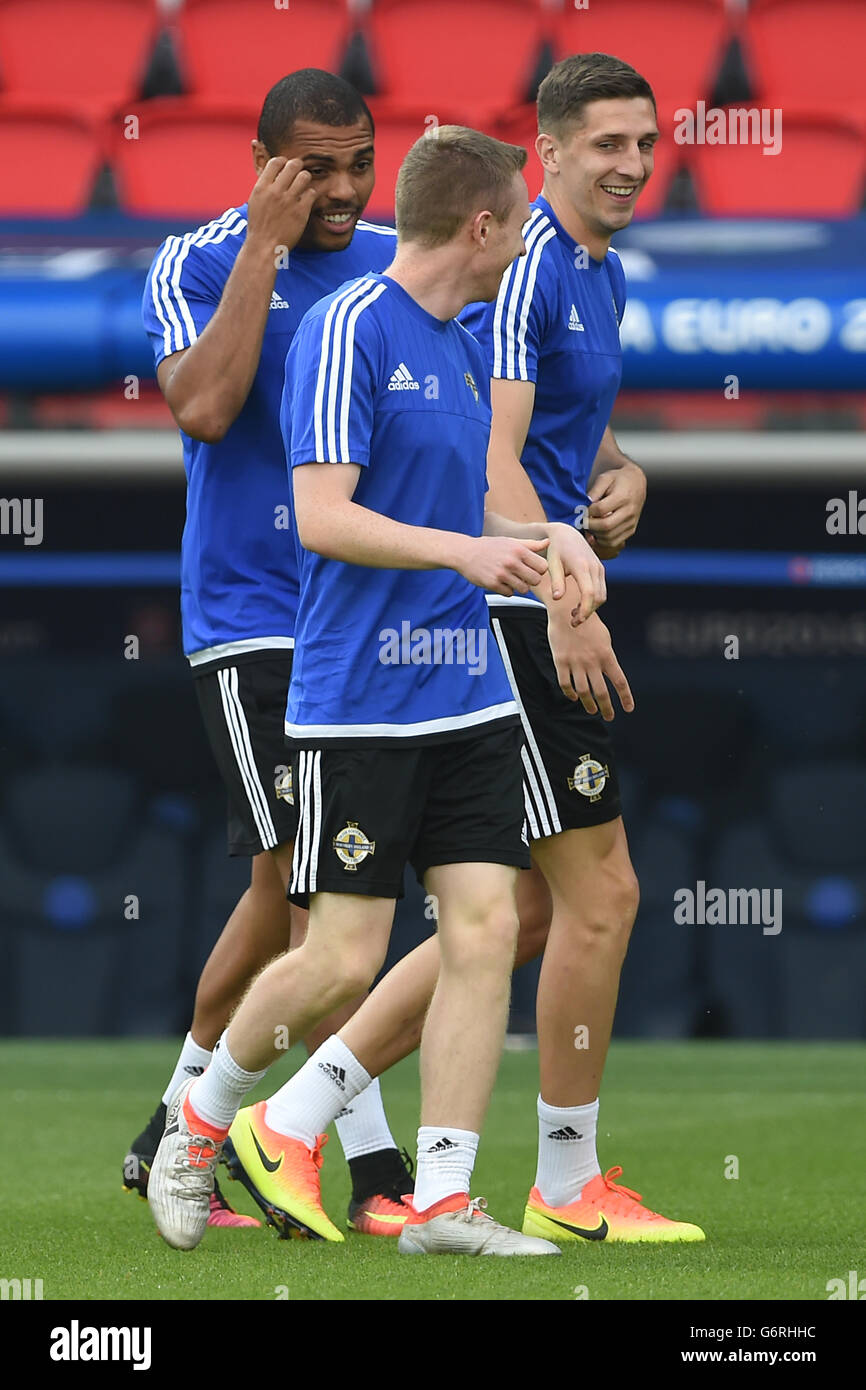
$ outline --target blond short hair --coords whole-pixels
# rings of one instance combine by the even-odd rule
[[[466,127],[445,125],[427,132],[410,148],[400,167],[395,190],[395,218],[399,240],[419,242],[430,247],[443,245],[454,238],[461,226],[478,211],[487,209],[500,221],[506,220],[513,205],[513,179],[527,163],[527,151]]]

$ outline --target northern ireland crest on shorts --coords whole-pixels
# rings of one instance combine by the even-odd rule
[[[575,790],[592,802],[599,800],[603,792],[610,774],[608,765],[601,763],[587,754],[581,757],[576,765],[572,776],[567,778],[567,783],[569,790]]]
[[[275,794],[277,798],[284,801],[290,805],[294,805],[292,769],[290,767],[278,772],[275,778]]]
[[[347,871],[357,871],[358,866],[365,860],[368,855],[373,855],[375,851],[375,842],[371,842],[360,828],[356,822],[347,822],[346,826],[333,838],[332,845],[338,857]]]

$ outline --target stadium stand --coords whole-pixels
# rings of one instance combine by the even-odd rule
[[[220,214],[226,207],[244,202],[255,178],[249,144],[256,134],[257,114],[256,108],[192,98],[164,98],[142,105],[138,139],[127,139],[118,121],[112,148],[112,163],[121,200],[127,212],[139,216],[174,215],[194,220]],[[182,147],[183,159],[176,157]]]
[[[844,115],[811,114],[786,107],[780,111],[778,152],[769,151],[759,143],[698,144],[687,147],[689,163],[702,211],[713,216],[739,215],[792,217],[820,214],[825,217],[853,217],[863,206],[866,193],[866,140],[863,127]],[[761,128],[762,108],[739,108],[747,113],[755,131]],[[815,170],[821,170],[820,181],[815,178]]]
[[[571,53],[600,51],[614,54],[635,66],[650,82],[659,106],[693,106],[698,99],[709,99],[731,30],[723,0],[666,0],[663,10],[642,0],[595,0],[584,10],[565,5],[554,21],[555,53],[557,60]],[[675,33],[677,42],[669,41]]]
[[[186,0],[177,20],[177,52],[188,90],[202,96],[217,97],[233,102],[260,104],[262,93],[289,71],[312,65],[337,72],[348,37],[348,14],[344,0],[291,0],[291,5],[279,8],[253,0]]]
[[[3,169],[2,214],[6,216],[76,216],[87,211],[96,179],[104,158],[104,128],[86,108],[76,109],[65,103],[27,97],[0,97],[0,165]],[[45,151],[50,151],[50,177],[46,175]]]
[[[782,928],[778,934],[764,934],[763,926],[743,923],[688,928],[707,935],[709,976],[717,993],[726,1031],[736,1036],[861,1037],[866,1025],[866,997],[863,990],[866,962],[866,877],[862,855],[863,826],[866,822],[866,765],[824,759],[782,769],[771,777],[765,796],[766,810],[732,826],[719,841],[706,882],[708,887],[773,885],[781,894]]]
[[[116,769],[66,763],[39,766],[7,782],[0,811],[0,956],[6,956],[11,984],[8,1016],[3,1023],[4,1033],[49,1036],[81,1036],[95,1033],[135,1035],[163,1034],[178,1027],[178,981],[184,942],[182,848],[177,835],[147,823],[135,782]]]
[[[111,764],[139,777],[148,796],[184,795],[196,803],[204,815],[215,796],[219,803],[216,812],[221,824],[224,820],[223,787],[215,768],[203,729],[195,693],[184,669],[172,661],[168,670],[123,686],[114,691],[103,725]],[[146,725],[161,729],[160,737],[149,746],[147,759],[143,762],[138,741],[132,732]]]
[[[752,0],[743,24],[743,47],[756,98],[770,107],[796,107],[807,103],[811,108],[831,114],[866,115],[866,89],[863,82],[863,63],[866,56],[866,7],[858,0],[823,0],[818,8],[808,0]]]
[[[652,797],[671,796],[699,797],[728,790],[739,782],[750,757],[754,735],[754,715],[749,699],[733,699],[725,690],[670,687],[644,689],[633,713],[616,723],[617,746],[628,761],[642,771]]]
[[[662,136],[636,221],[664,217],[618,239],[638,317],[626,321],[626,383],[616,427],[698,427],[699,446],[664,499],[665,517],[706,484],[706,518],[684,525],[682,545],[748,546],[737,526],[721,538],[713,501],[735,485],[716,471],[709,483],[703,443],[708,425],[731,431],[730,463],[736,473],[741,430],[806,424],[823,431],[800,476],[813,488],[814,528],[789,545],[824,551],[858,544],[825,535],[821,489],[848,486],[829,480],[825,444],[865,425],[861,221],[866,188],[866,6],[860,0],[295,0],[285,10],[257,0],[0,0],[0,195],[10,248],[4,255],[0,305],[8,331],[0,419],[32,437],[82,427],[174,426],[149,372],[138,312],[144,271],[158,241],[245,200],[254,181],[250,149],[263,90],[287,71],[308,64],[359,75],[377,122],[377,189],[366,214],[389,221],[397,169],[408,146],[435,122],[467,121],[530,149],[527,180],[538,188],[533,91],[550,62],[578,49],[613,50],[645,72],[658,96]],[[616,647],[638,697],[635,714],[616,718],[627,825],[642,889],[616,1032],[632,1036],[866,1037],[866,703],[852,640],[839,657],[782,650],[720,673],[684,648],[658,654],[627,615],[648,595],[634,588],[623,598]],[[35,656],[13,649],[12,623],[0,622],[0,1023],[2,1032],[36,1034],[163,1033],[183,1027],[199,966],[247,880],[248,863],[225,856],[224,796],[202,734],[187,672],[170,633],[171,657],[144,670],[107,655],[56,649],[57,618],[34,623]],[[772,885],[783,890],[785,926],[777,937],[758,926],[678,926],[672,922],[672,894],[702,878],[709,885]],[[678,145],[674,112],[701,102],[740,109],[782,109],[782,151],[766,156],[760,144]],[[134,505],[148,487],[181,497],[161,451],[165,431],[144,466],[136,446],[111,441],[109,469],[92,483],[108,532],[125,535],[121,506]],[[389,961],[429,933],[423,894],[410,873]],[[678,587],[649,593],[690,612],[729,604],[680,575]],[[532,1031],[536,967],[515,979],[512,1026]],[[804,290],[804,260],[815,275],[810,341],[786,313]],[[41,551],[26,554],[34,566],[54,551],[101,548],[104,536],[56,543],[55,529]],[[786,547],[791,493],[768,525],[768,547]],[[93,211],[106,165],[113,169],[118,207]],[[827,592],[815,622],[863,595]],[[722,394],[728,362],[744,382],[736,407]],[[689,186],[696,215],[673,223],[679,188]],[[45,585],[43,614],[54,613],[70,595]],[[118,384],[127,371],[141,375],[133,407]],[[141,892],[140,921],[123,919],[123,898]],[[162,580],[161,601],[174,612],[177,588]],[[116,477],[125,472],[131,503],[117,501]],[[814,218],[812,227],[746,219]],[[98,614],[106,591],[88,590],[87,603]],[[681,544],[644,533],[640,546]],[[60,763],[57,688],[64,690]],[[121,1017],[121,983],[135,994]],[[173,551],[175,531],[152,543]]]
[[[41,99],[50,104],[69,101],[103,115],[139,93],[158,28],[158,11],[154,0],[74,0],[0,0],[0,79],[5,93]]]
[[[642,1036],[658,1038],[688,1037],[693,1035],[695,1020],[695,983],[698,969],[695,932],[672,925],[671,906],[676,888],[696,881],[697,830],[672,823],[663,803],[656,803],[638,823],[631,845],[632,858],[641,888],[641,904],[622,975],[616,1018],[616,1036]]]
[[[420,0],[377,0],[368,17],[366,30],[378,94],[400,105],[420,107],[437,116],[444,107],[460,112],[464,123],[484,127],[494,113],[531,97],[542,51],[542,12],[535,0]]]
[[[708,215],[845,216],[861,210],[866,189],[866,104],[857,63],[838,63],[842,34],[848,52],[866,52],[866,11],[854,0],[826,0],[819,17],[807,0],[755,0],[744,20],[721,0],[668,0],[665,30],[677,30],[677,44],[659,43],[659,15],[639,0],[599,0],[584,11],[527,0],[378,0],[368,9],[336,0],[294,0],[287,10],[244,0],[189,0],[168,14],[149,0],[83,0],[74,8],[59,0],[0,0],[0,155],[13,174],[0,193],[0,215],[73,216],[87,211],[107,151],[121,209],[128,216],[204,217],[225,207],[226,170],[240,200],[251,184],[246,152],[262,91],[291,68],[307,65],[371,73],[379,184],[370,214],[390,218],[396,169],[408,146],[435,122],[464,121],[531,148],[536,132],[531,97],[552,61],[570,52],[612,48],[646,74],[656,91],[662,139],[657,147],[655,175],[637,206],[639,220],[694,206]],[[674,113],[711,100],[733,42],[742,43],[754,108],[783,106],[783,151],[766,157],[759,144],[676,144]],[[186,95],[176,96],[177,74],[151,68],[157,46],[172,48]],[[61,153],[47,181],[27,153],[35,143]],[[174,155],[182,139],[185,155],[182,168]],[[527,174],[532,182],[538,169],[532,154]],[[40,45],[26,41],[38,24]],[[819,166],[828,177],[808,177]]]

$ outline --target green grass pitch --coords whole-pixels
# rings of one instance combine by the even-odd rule
[[[209,1230],[196,1252],[179,1254],[160,1242],[145,1204],[120,1190],[125,1147],[146,1121],[177,1055],[175,1042],[0,1042],[2,1277],[42,1278],[45,1299],[250,1300],[598,1300],[826,1300],[828,1280],[866,1273],[863,1161],[866,1133],[863,1080],[866,1045],[617,1042],[611,1050],[603,1092],[599,1148],[603,1166],[623,1165],[623,1180],[658,1210],[703,1225],[708,1242],[692,1246],[635,1246],[568,1243],[560,1259],[518,1260],[398,1257],[395,1241],[348,1234],[344,1245],[279,1241],[270,1230]],[[534,1174],[536,1054],[505,1054],[479,1155],[472,1195],[485,1195],[496,1218],[517,1225]],[[413,1151],[417,1116],[417,1064],[411,1058],[383,1079],[383,1092],[395,1137]],[[342,1225],[349,1193],[347,1172],[335,1134],[325,1152],[323,1187],[326,1209]],[[304,1059],[295,1050],[256,1094],[265,1095]],[[241,1210],[255,1211],[243,1188],[224,1180],[226,1193]]]

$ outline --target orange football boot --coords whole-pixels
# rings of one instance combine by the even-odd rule
[[[526,1206],[522,1229],[524,1233],[561,1241],[576,1239],[611,1242],[697,1242],[705,1240],[705,1233],[696,1225],[671,1220],[643,1206],[641,1195],[614,1181],[624,1170],[616,1165],[603,1175],[597,1175],[585,1185],[578,1200],[565,1206],[551,1207],[545,1203],[537,1187],[533,1187]]]
[[[312,1149],[301,1140],[288,1137],[271,1129],[265,1121],[266,1100],[240,1111],[231,1127],[224,1149],[224,1157],[231,1177],[242,1182],[262,1210],[268,1223],[276,1228],[281,1238],[301,1238],[343,1242],[344,1236],[325,1214],[321,1204],[319,1171],[322,1165],[322,1150],[328,1139],[328,1135],[319,1135]]]

